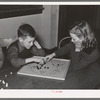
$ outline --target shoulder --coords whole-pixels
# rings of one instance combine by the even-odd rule
[[[97,47],[95,48],[87,48],[90,50],[86,51],[83,51],[87,56],[88,59],[98,59],[100,55],[98,48]]]
[[[83,52],[89,55],[93,53],[99,53],[98,47],[91,47],[87,48],[85,48],[84,47]]]
[[[14,41],[14,42],[10,44],[8,48],[12,46],[16,46],[18,44],[18,40]]]
[[[9,45],[8,50],[14,49],[18,49],[18,40],[15,41]]]
[[[98,48],[96,47],[91,53],[91,55],[96,56],[100,56],[100,54]]]

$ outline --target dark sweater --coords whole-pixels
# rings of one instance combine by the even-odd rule
[[[18,40],[14,42],[9,46],[9,47],[7,51],[7,57],[11,64],[16,67],[22,67],[20,66],[25,65],[25,59],[33,56],[45,56],[45,53],[43,49],[39,49],[34,45],[29,49],[24,48],[19,42]]]
[[[99,57],[99,52],[97,48],[92,48],[94,49],[89,52],[86,52],[89,50],[84,50],[84,49],[79,52],[76,52],[75,50],[75,46],[71,41],[70,43],[66,45],[60,49],[56,51],[55,50],[56,57],[69,54],[70,52],[71,59],[71,63],[69,69],[70,71],[75,70],[79,70],[83,68],[85,68],[92,64],[92,63],[96,62],[96,61]]]

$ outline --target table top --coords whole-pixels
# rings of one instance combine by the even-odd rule
[[[96,68],[95,69],[93,68],[89,68],[78,71],[74,71],[69,73],[66,75],[66,79],[64,80],[60,80],[50,79],[37,77],[29,76],[21,75],[17,74],[17,73],[19,69],[10,67],[9,67],[7,68],[6,68],[0,71],[0,88],[7,89],[94,89],[99,83],[100,85],[100,77],[99,79],[100,73],[100,69]]]

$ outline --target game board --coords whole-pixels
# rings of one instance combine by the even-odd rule
[[[65,80],[66,75],[69,67],[70,61],[70,60],[61,59],[53,58],[53,59],[42,66],[36,63],[31,63],[23,66],[17,73],[18,74],[26,75],[38,77],[47,78],[56,79],[61,80]]]

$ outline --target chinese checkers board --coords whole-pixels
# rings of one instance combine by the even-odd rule
[[[45,64],[41,66],[40,64],[35,63],[31,63],[23,66],[17,73],[18,74],[31,76],[38,77],[47,78],[61,80],[65,80],[65,76],[66,77],[70,62],[70,60],[62,59],[54,58]]]

